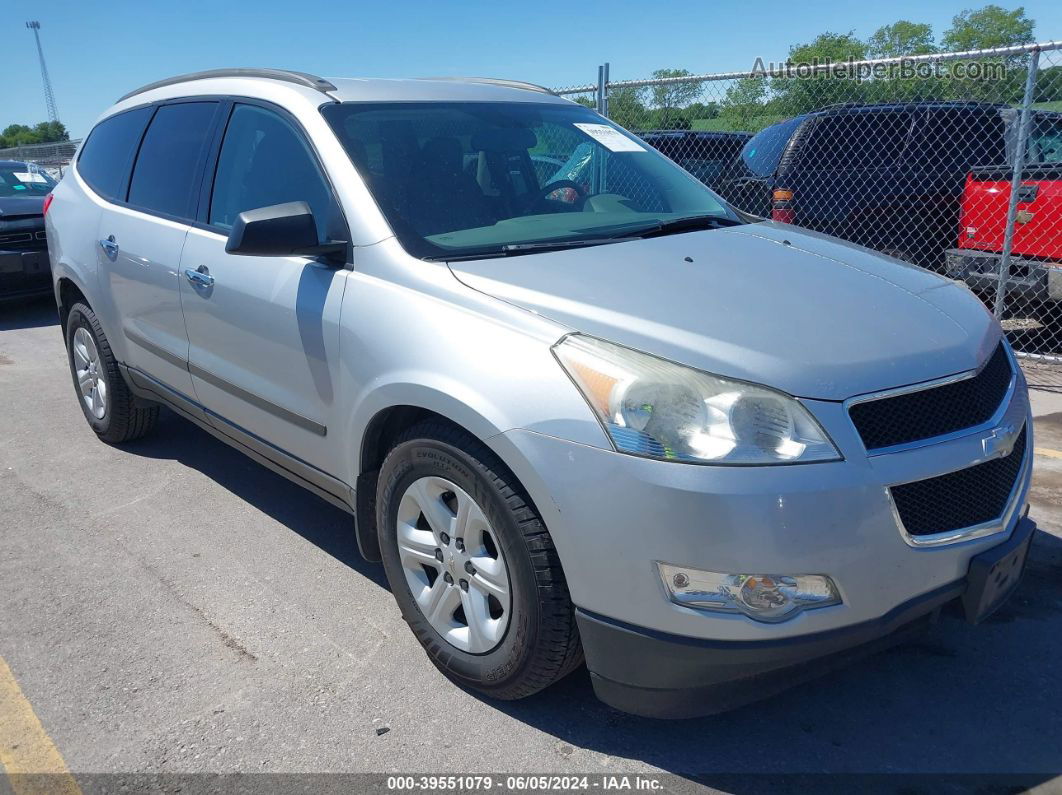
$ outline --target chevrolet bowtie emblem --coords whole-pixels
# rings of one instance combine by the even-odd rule
[[[1007,424],[993,429],[989,435],[982,439],[982,443],[985,457],[990,459],[1007,456],[1012,452],[1018,437],[1018,431],[1015,425]]]

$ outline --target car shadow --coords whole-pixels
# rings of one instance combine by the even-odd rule
[[[35,328],[58,325],[59,319],[55,300],[50,294],[38,298],[0,302],[0,331]]]
[[[516,702],[495,701],[468,690],[487,706],[556,738],[559,760],[584,751],[624,758],[647,765],[647,776],[658,770],[733,793],[841,792],[867,789],[868,774],[877,783],[870,791],[937,792],[946,779],[986,792],[1030,788],[1062,772],[1062,692],[1057,675],[1062,629],[1062,539],[1038,531],[1024,580],[1012,599],[979,628],[966,625],[957,615],[947,615],[925,636],[755,704],[721,715],[678,721],[659,721],[622,713],[597,701],[585,667],[536,696]],[[381,566],[363,561],[356,548],[352,518],[166,410],[154,434],[122,448],[136,455],[178,461],[199,471],[382,588],[388,588]]]
[[[257,508],[367,579],[384,589],[388,587],[381,565],[364,561],[357,549],[353,516],[317,497],[302,487],[277,474],[167,409],[163,409],[156,429],[147,437],[122,445],[122,451],[149,458],[175,460],[204,474],[239,498]]]

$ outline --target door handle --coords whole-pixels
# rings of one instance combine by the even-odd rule
[[[209,287],[213,286],[215,279],[210,275],[206,266],[201,266],[196,270],[189,268],[185,269],[184,273],[189,282],[194,286],[201,287]]]
[[[115,240],[114,235],[111,235],[106,238],[99,241],[99,243],[109,258],[114,259],[117,255],[119,250],[119,246]]]

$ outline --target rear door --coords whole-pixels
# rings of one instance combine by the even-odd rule
[[[350,454],[326,438],[336,430],[340,306],[349,271],[304,256],[274,257],[231,255],[225,252],[226,239],[238,215],[243,211],[294,201],[307,201],[317,219],[320,238],[349,239],[338,202],[307,136],[289,115],[271,106],[247,102],[233,105],[217,157],[211,194],[200,214],[200,225],[190,231],[182,256],[179,280],[190,345],[189,362],[196,394],[220,429],[251,445],[261,441],[327,474],[343,470],[337,456]]]
[[[104,291],[113,300],[125,339],[126,363],[184,396],[193,396],[193,387],[187,367],[188,342],[180,300],[178,269],[187,232],[195,216],[202,173],[219,103],[215,101],[172,102],[144,110],[152,115],[135,156],[130,179],[117,190],[118,196],[102,210],[99,228],[100,276]]]

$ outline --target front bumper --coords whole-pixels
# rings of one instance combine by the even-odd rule
[[[651,691],[655,700],[669,701],[661,690],[675,690],[673,702],[679,712],[691,691],[710,702],[721,683],[746,682],[757,697],[770,693],[763,675],[779,669],[789,670],[784,680],[791,684],[801,663],[839,653],[843,657],[891,642],[964,592],[973,560],[1015,538],[1031,480],[1033,431],[1023,376],[1015,367],[1017,384],[995,427],[1027,428],[1026,450],[1003,521],[991,533],[928,546],[913,545],[898,522],[888,487],[939,476],[985,461],[987,431],[959,434],[928,445],[868,456],[842,403],[804,401],[835,442],[844,460],[802,465],[755,467],[700,466],[639,458],[519,429],[497,436],[491,443],[527,489],[550,531],[559,553],[580,626],[589,669],[602,699],[638,713],[652,710],[621,694],[620,687]],[[714,572],[828,575],[839,588],[842,604],[808,610],[780,623],[757,622],[743,615],[703,611],[670,602],[658,574],[657,562]],[[739,688],[732,688],[731,702],[744,699]]]
[[[1062,263],[1048,262],[1012,256],[1006,290],[1011,299],[1037,303],[1049,301],[1062,302]],[[994,292],[998,286],[1001,254],[993,252],[963,249],[953,249],[946,252],[945,256],[947,276],[964,281],[971,289],[989,293]]]
[[[988,569],[1001,553],[1021,548],[1036,530],[1034,522],[1021,518],[1008,541],[974,558],[970,576],[910,599],[876,619],[841,628],[784,639],[751,641],[717,641],[672,635],[630,625],[581,610],[576,614],[585,656],[596,695],[607,704],[627,712],[655,718],[683,718],[723,712],[777,693],[921,634],[934,621],[943,605],[962,599],[969,621],[982,617],[980,599],[968,599],[974,589],[981,594],[976,572],[980,568]],[[987,605],[994,611],[1010,593],[1021,573],[1015,571],[1003,599],[996,599]],[[984,567],[977,566],[984,557]]]

